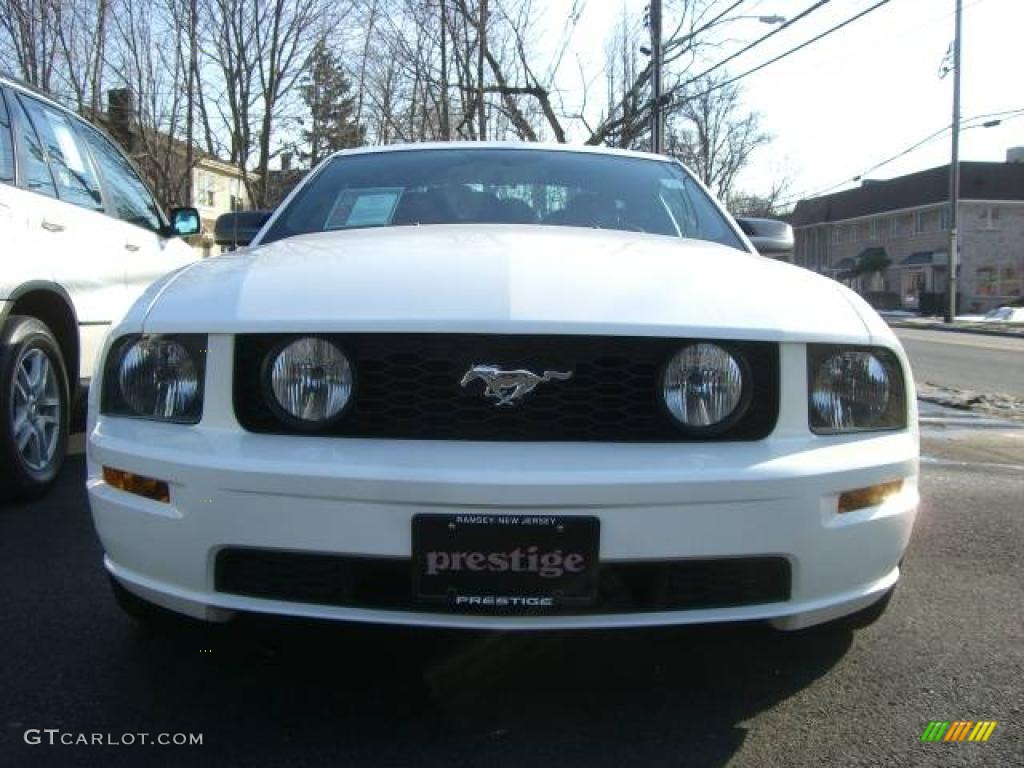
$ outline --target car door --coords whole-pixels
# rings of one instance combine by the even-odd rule
[[[108,226],[116,248],[121,255],[126,300],[130,306],[152,282],[163,275],[196,259],[198,255],[182,240],[170,236],[162,215],[153,197],[129,161],[109,139],[90,126],[80,123],[77,127],[81,137],[88,146],[101,174],[108,205]]]
[[[42,101],[20,93],[11,100],[19,106],[14,111],[19,128],[19,159],[27,166],[23,186],[29,191],[39,193],[28,207],[28,232],[38,246],[31,255],[40,268],[40,274],[49,273],[51,280],[63,287],[72,300],[78,320],[81,340],[81,378],[88,378],[98,349],[111,326],[128,309],[120,254],[116,248],[116,240],[108,227],[98,174],[89,153],[72,128],[75,117]],[[42,163],[48,167],[50,183],[46,181]]]
[[[4,244],[0,252],[0,302],[9,297],[18,286],[31,279],[30,250],[27,245],[28,233],[28,206],[24,203],[32,196],[16,188],[16,165],[11,120],[6,104],[4,89],[0,87],[0,243]]]

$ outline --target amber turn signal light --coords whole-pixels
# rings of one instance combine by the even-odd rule
[[[164,503],[170,503],[169,488],[166,482],[120,470],[108,467],[103,467],[103,480],[109,485],[120,490]]]
[[[901,490],[904,481],[901,479],[841,493],[838,500],[838,513],[844,513],[851,512],[864,508],[878,505]]]

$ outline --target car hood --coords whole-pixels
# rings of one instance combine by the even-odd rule
[[[625,232],[562,227],[511,225],[437,225],[358,230],[304,235],[202,261],[166,282],[140,311],[146,332],[203,332],[214,333],[304,331],[560,333],[622,335],[685,335],[715,338],[869,342],[871,335],[863,317],[838,283],[799,268],[712,243]]]

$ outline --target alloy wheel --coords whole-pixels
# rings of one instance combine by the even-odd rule
[[[61,419],[61,406],[58,377],[48,356],[41,349],[30,349],[18,362],[12,384],[11,415],[12,431],[17,449],[25,465],[33,471],[44,471],[54,459],[59,443]]]

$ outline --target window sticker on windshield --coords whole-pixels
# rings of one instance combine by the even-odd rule
[[[390,223],[393,213],[402,193],[402,188],[377,188],[344,190],[338,197],[332,210],[327,219],[325,229],[335,229],[386,225]]]

